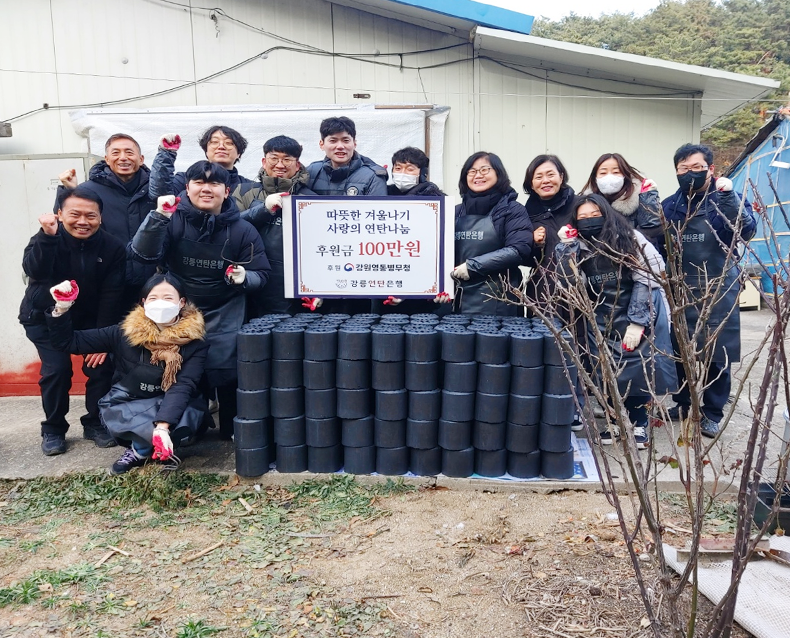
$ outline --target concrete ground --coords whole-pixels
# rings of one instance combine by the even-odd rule
[[[26,479],[109,467],[122,452],[122,448],[98,449],[91,441],[83,440],[78,418],[82,413],[82,397],[72,397],[70,417],[74,425],[67,436],[68,453],[54,457],[44,457],[40,450],[40,421],[42,417],[39,397],[0,398],[0,479]],[[712,453],[711,474],[716,467],[729,468],[745,451],[752,415],[751,400],[756,398],[768,350],[758,358],[748,377],[747,387],[737,403],[734,416],[722,439],[718,449]],[[203,441],[181,452],[185,468],[209,472],[232,473],[234,469],[233,443],[218,440],[218,430],[210,430]],[[593,490],[601,488],[598,483],[544,481],[521,483],[481,480],[439,478],[437,482],[458,489],[483,489],[501,491],[525,490],[542,492],[566,488],[570,489]],[[743,377],[747,366],[754,358],[754,352],[763,336],[772,316],[768,310],[741,312],[743,362],[734,366],[735,377]],[[769,466],[778,456],[784,431],[783,413],[786,406],[784,393],[780,390],[779,405],[772,430]],[[660,488],[667,491],[680,490],[677,473],[668,466],[658,474]],[[658,457],[670,454],[669,439],[671,429],[664,427],[654,431]],[[312,474],[289,475],[271,472],[262,479],[264,483],[281,482],[289,483]],[[736,474],[722,477],[722,487],[733,480]],[[433,479],[413,479],[421,484]],[[734,382],[733,393],[738,388]],[[738,489],[737,482],[732,489]]]

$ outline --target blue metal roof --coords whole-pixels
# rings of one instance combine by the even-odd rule
[[[389,0],[392,2],[430,11],[451,17],[466,20],[484,26],[529,35],[534,21],[534,17],[513,11],[469,0]]]

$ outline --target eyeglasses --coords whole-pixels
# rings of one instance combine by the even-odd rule
[[[478,174],[481,176],[485,176],[489,174],[493,170],[491,166],[484,166],[478,169],[473,168],[468,170],[466,173],[468,177],[473,177]]]
[[[207,148],[216,148],[222,145],[226,147],[230,147],[235,148],[233,141],[227,138],[222,139],[212,138],[207,144]]]
[[[285,168],[292,166],[298,159],[291,157],[279,157],[271,155],[266,155],[266,160],[270,165],[275,166],[278,164],[282,164]]]
[[[693,166],[678,165],[676,169],[676,175],[683,175],[689,172],[699,172],[708,170],[710,166],[698,164]]]

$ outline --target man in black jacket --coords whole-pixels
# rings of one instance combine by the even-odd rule
[[[104,230],[121,241],[124,246],[128,244],[151,209],[155,207],[155,199],[149,199],[149,185],[150,169],[145,165],[140,146],[131,136],[121,133],[111,135],[105,144],[104,161],[100,161],[90,169],[88,181],[82,185],[94,193],[103,201],[102,226]],[[122,302],[124,310],[128,310],[138,301],[137,296],[140,286],[154,273],[155,268],[129,262],[127,266],[126,281]],[[62,185],[58,190],[59,198],[64,189],[74,189],[77,185],[76,170],[70,169],[58,176]],[[59,205],[56,201],[55,213]]]
[[[423,151],[414,147],[406,147],[395,152],[392,158],[392,183],[388,184],[387,191],[389,196],[428,197],[442,197],[446,194],[433,182],[428,181],[428,175],[429,159]]]
[[[69,427],[65,417],[69,409],[69,391],[71,387],[72,365],[70,355],[53,349],[43,313],[52,305],[50,288],[65,280],[73,281],[80,291],[79,299],[74,305],[72,320],[76,329],[104,327],[118,323],[124,309],[121,304],[125,269],[125,246],[102,227],[102,199],[85,183],[72,190],[61,190],[57,216],[49,214],[40,217],[41,230],[32,237],[24,253],[23,268],[30,281],[21,305],[19,318],[29,339],[36,346],[41,362],[39,383],[45,416],[42,426],[42,451],[49,456],[66,452],[65,435]],[[101,448],[117,445],[99,420],[98,400],[110,390],[113,367],[104,352],[84,357],[83,371],[87,377],[85,402],[87,414],[81,417],[85,438],[92,440]]]

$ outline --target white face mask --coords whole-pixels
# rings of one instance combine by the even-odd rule
[[[401,191],[406,191],[417,185],[419,182],[419,176],[402,173],[393,173],[392,179],[393,184]]]
[[[179,304],[164,300],[155,300],[145,303],[144,308],[146,317],[158,324],[167,324],[173,321],[178,315],[181,309]]]
[[[608,174],[596,179],[596,182],[599,190],[602,194],[607,195],[618,193],[623,188],[624,182],[624,175]]]

